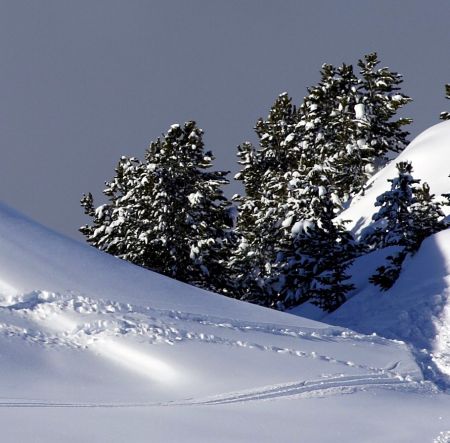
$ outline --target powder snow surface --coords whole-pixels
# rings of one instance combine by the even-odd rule
[[[429,184],[431,192],[439,196],[444,193],[450,193],[450,121],[445,121],[430,128],[415,138],[405,150],[370,180],[362,196],[356,197],[349,208],[339,217],[343,220],[350,220],[351,222],[348,226],[357,234],[371,222],[372,215],[377,212],[379,208],[374,206],[377,196],[390,189],[391,185],[387,180],[396,177],[398,172],[396,166],[399,161],[411,161],[413,168],[413,177]]]
[[[389,291],[381,292],[374,286],[368,283],[367,279],[378,266],[385,263],[384,256],[389,252],[388,248],[358,259],[351,270],[354,282],[357,288],[351,299],[335,312],[321,318],[330,323],[346,326],[363,333],[377,333],[384,336],[407,341],[428,378],[432,379],[444,388],[450,388],[450,230],[445,230],[426,239],[416,254],[405,261],[400,278]],[[370,223],[371,215],[378,209],[374,207],[375,197],[390,188],[386,178],[394,178],[396,174],[395,164],[399,161],[411,161],[414,169],[413,176],[429,184],[436,197],[450,192],[450,122],[443,122],[427,130],[415,139],[400,156],[374,177],[365,195],[356,200],[340,217],[352,220],[355,233],[360,232],[363,227]],[[450,212],[447,206],[445,212]]]
[[[450,396],[442,391],[449,366],[449,313],[447,299],[450,265],[450,235],[445,231],[427,240],[417,255],[410,260],[398,283],[387,294],[380,294],[366,282],[367,272],[383,259],[379,252],[359,260],[353,267],[353,278],[359,289],[352,299],[323,323],[258,307],[203,291],[134,266],[56,234],[0,204],[0,441],[11,442],[304,442],[402,442],[450,442]],[[422,158],[430,163],[441,147],[439,140],[450,142],[450,122],[428,130],[408,148],[418,174],[436,188],[446,179],[424,174],[432,167],[419,166],[417,151],[428,149]],[[365,200],[369,192],[348,210],[362,219],[370,215]],[[383,170],[374,181],[374,190],[382,182]],[[433,163],[444,170],[444,162]]]

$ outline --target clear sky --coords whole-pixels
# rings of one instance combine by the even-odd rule
[[[253,137],[253,127],[257,118],[266,115],[277,94],[287,90],[298,104],[306,94],[306,87],[317,83],[321,63],[354,63],[365,53],[377,51],[384,65],[405,75],[404,91],[415,99],[404,112],[415,119],[410,131],[415,135],[438,121],[439,112],[450,109],[450,101],[444,100],[444,84],[450,82],[450,0],[297,0],[293,1],[253,0],[159,0],[39,0],[0,0],[0,199],[54,229],[81,240],[77,228],[87,221],[79,204],[81,193],[89,191],[100,198],[104,181],[112,177],[115,164],[121,155],[132,155],[141,158],[149,142],[164,133],[172,123],[195,119],[204,130],[206,145],[216,156],[216,168],[236,172],[236,145]],[[228,194],[238,189],[235,183]]]

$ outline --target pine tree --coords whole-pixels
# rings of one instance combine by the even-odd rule
[[[144,163],[123,156],[116,169],[116,177],[108,183],[104,193],[108,198],[108,203],[95,209],[91,193],[83,197],[82,202],[86,214],[92,218],[92,224],[79,229],[93,246],[124,259],[182,281],[219,292],[227,293],[230,285],[225,264],[233,239],[231,228],[230,205],[223,195],[222,186],[228,183],[225,171],[207,172],[212,165],[213,157],[211,152],[204,152],[203,131],[191,120],[183,126],[173,124],[166,135],[152,143],[146,153]]]
[[[361,76],[359,87],[361,113],[364,117],[366,125],[363,131],[364,142],[374,150],[375,168],[383,167],[390,158],[390,153],[400,153],[408,144],[408,132],[402,128],[413,121],[409,118],[402,118],[394,119],[398,111],[404,106],[412,101],[410,97],[400,92],[400,86],[403,81],[401,74],[391,71],[387,67],[377,68],[380,63],[376,52],[365,55],[358,63]]]
[[[309,159],[308,167],[320,163],[327,171],[328,178],[335,191],[344,202],[362,190],[369,177],[377,170],[385,165],[391,152],[400,152],[407,144],[408,133],[401,128],[412,121],[406,118],[394,119],[395,115],[400,108],[412,100],[398,91],[403,77],[387,68],[376,69],[379,62],[375,52],[366,56],[357,63],[361,70],[359,78],[355,73],[352,66],[344,64],[338,67],[326,64],[322,67],[320,83],[315,87],[307,89],[309,93],[300,107],[301,118],[299,124],[304,129],[303,144]]]
[[[344,164],[342,160],[350,151],[352,146],[357,146],[357,142],[354,136],[354,108],[357,102],[357,95],[356,91],[358,80],[354,73],[351,65],[344,65],[337,67],[327,64],[323,64],[321,72],[321,79],[318,85],[308,89],[308,94],[300,107],[300,119],[299,126],[303,128],[302,140],[304,148],[304,158],[301,163],[307,170],[311,170],[315,165],[321,165],[331,183],[341,199],[347,200],[353,191],[354,174],[349,174],[343,169]]]
[[[389,180],[391,184],[391,190],[384,193],[378,197],[375,205],[380,207],[379,211],[373,217],[374,224],[363,232],[361,241],[371,249],[383,248],[389,246],[398,246],[403,247],[400,251],[388,257],[388,264],[378,267],[376,273],[369,280],[373,283],[380,286],[384,290],[389,289],[395,282],[400,274],[403,261],[407,256],[416,253],[422,242],[426,237],[446,228],[446,225],[440,202],[436,201],[431,193],[428,184],[419,185],[420,180],[412,178],[412,164],[407,162],[399,162],[397,165],[398,177]]]
[[[244,143],[238,149],[239,162],[244,168],[234,177],[243,182],[245,189],[245,196],[235,196],[235,200],[240,203],[236,230],[239,242],[234,252],[231,262],[237,284],[236,291],[242,299],[265,305],[269,303],[273,278],[273,265],[282,241],[280,228],[282,209],[282,204],[286,197],[286,182],[282,177],[289,171],[295,170],[300,151],[298,135],[295,130],[297,119],[297,111],[288,95],[284,92],[277,99],[271,109],[267,119],[259,119],[255,129],[259,142],[258,150],[249,143]]]
[[[282,224],[285,234],[284,246],[279,253],[276,264],[278,270],[277,279],[273,284],[275,299],[274,304],[279,308],[285,309],[309,301],[326,311],[331,312],[341,305],[346,299],[346,295],[354,286],[345,282],[350,278],[345,272],[354,256],[355,244],[351,234],[345,229],[344,224],[335,220],[336,213],[340,208],[339,198],[328,189],[326,177],[320,167],[315,167],[304,180],[299,177],[290,181],[290,198],[285,206],[289,209]]]
[[[397,164],[398,175],[396,178],[387,180],[391,183],[391,189],[377,197],[375,205],[380,207],[379,211],[373,215],[374,224],[364,231],[362,237],[362,241],[373,249],[383,248],[388,246],[399,245],[410,248],[415,242],[412,229],[414,222],[414,217],[411,210],[412,206],[417,202],[415,188],[420,181],[412,177],[412,164],[404,161]]]
[[[440,119],[443,120],[450,120],[450,112],[442,112],[440,115]],[[445,88],[446,94],[446,98],[449,99],[450,99],[450,84],[446,84]]]
[[[415,189],[416,202],[411,209],[413,216],[413,222],[412,235],[415,241],[411,250],[412,253],[416,252],[425,238],[447,228],[448,224],[445,220],[445,215],[442,209],[443,203],[444,202],[436,200],[435,195],[431,194],[429,185],[426,183]]]
[[[141,250],[133,237],[133,226],[137,225],[140,221],[139,211],[140,205],[136,187],[136,179],[144,165],[136,159],[122,156],[115,170],[116,175],[111,182],[107,182],[103,192],[108,198],[110,202],[95,208],[92,194],[83,195],[81,201],[85,214],[92,219],[92,224],[81,227],[80,231],[86,238],[88,242],[97,248],[113,255],[140,265],[145,265],[139,259]]]

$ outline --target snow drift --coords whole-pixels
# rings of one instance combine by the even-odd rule
[[[439,383],[449,387],[450,363],[450,230],[445,230],[426,239],[417,253],[405,261],[400,278],[388,292],[380,292],[378,288],[368,283],[367,278],[383,261],[383,250],[356,260],[352,272],[357,288],[355,295],[333,314],[323,317],[325,321],[346,326],[365,333],[375,332],[384,336],[404,340],[412,346],[425,371]],[[373,213],[378,209],[373,206],[377,196],[390,188],[387,179],[397,176],[395,164],[399,161],[411,161],[414,168],[413,176],[430,185],[432,193],[437,196],[450,191],[449,165],[450,153],[450,122],[443,122],[427,130],[416,138],[399,157],[377,174],[372,180],[365,195],[356,199],[348,210],[341,215],[342,219],[352,220],[354,232],[358,234],[362,228],[369,224]]]
[[[348,209],[341,214],[340,219],[350,221],[349,227],[357,234],[371,222],[372,216],[379,209],[374,206],[377,196],[390,189],[390,184],[387,180],[397,177],[396,163],[403,161],[412,161],[414,179],[421,179],[421,183],[427,182],[430,186],[432,192],[437,196],[450,192],[450,166],[448,162],[450,155],[450,121],[445,121],[428,129],[415,138],[402,153],[374,176],[368,183],[363,195],[355,198]]]

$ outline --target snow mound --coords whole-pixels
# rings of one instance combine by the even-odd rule
[[[450,230],[445,230],[426,239],[417,253],[405,261],[403,270],[394,286],[386,292],[380,292],[378,288],[368,283],[359,292],[335,312],[325,317],[326,321],[354,329],[366,333],[377,333],[387,337],[404,340],[414,347],[424,369],[432,372],[429,377],[447,384],[450,380]]]
[[[424,241],[419,251],[405,261],[400,278],[388,292],[381,292],[367,281],[376,268],[386,262],[383,258],[390,249],[382,250],[357,259],[350,271],[357,289],[350,300],[334,313],[320,318],[330,323],[345,326],[364,333],[375,332],[384,336],[406,341],[412,347],[427,375],[444,386],[450,385],[450,229],[432,236]],[[437,195],[450,192],[449,164],[450,154],[450,122],[447,121],[434,126],[417,137],[396,160],[387,166],[373,178],[364,196],[358,197],[342,215],[342,219],[352,220],[354,232],[358,233],[369,224],[373,213],[378,209],[373,206],[377,196],[389,189],[388,178],[393,178],[396,174],[395,166],[398,161],[411,161],[414,169],[413,176],[429,184],[433,193]]]
[[[363,195],[355,198],[348,209],[341,214],[340,219],[350,221],[349,226],[357,234],[371,222],[372,216],[379,209],[374,206],[377,196],[390,189],[391,184],[387,180],[397,177],[396,164],[401,161],[408,161],[412,162],[414,178],[420,179],[422,183],[427,182],[430,186],[431,192],[437,196],[441,194],[450,192],[450,167],[448,162],[450,149],[450,121],[445,121],[430,128],[417,136],[399,156],[380,171],[370,180]]]

